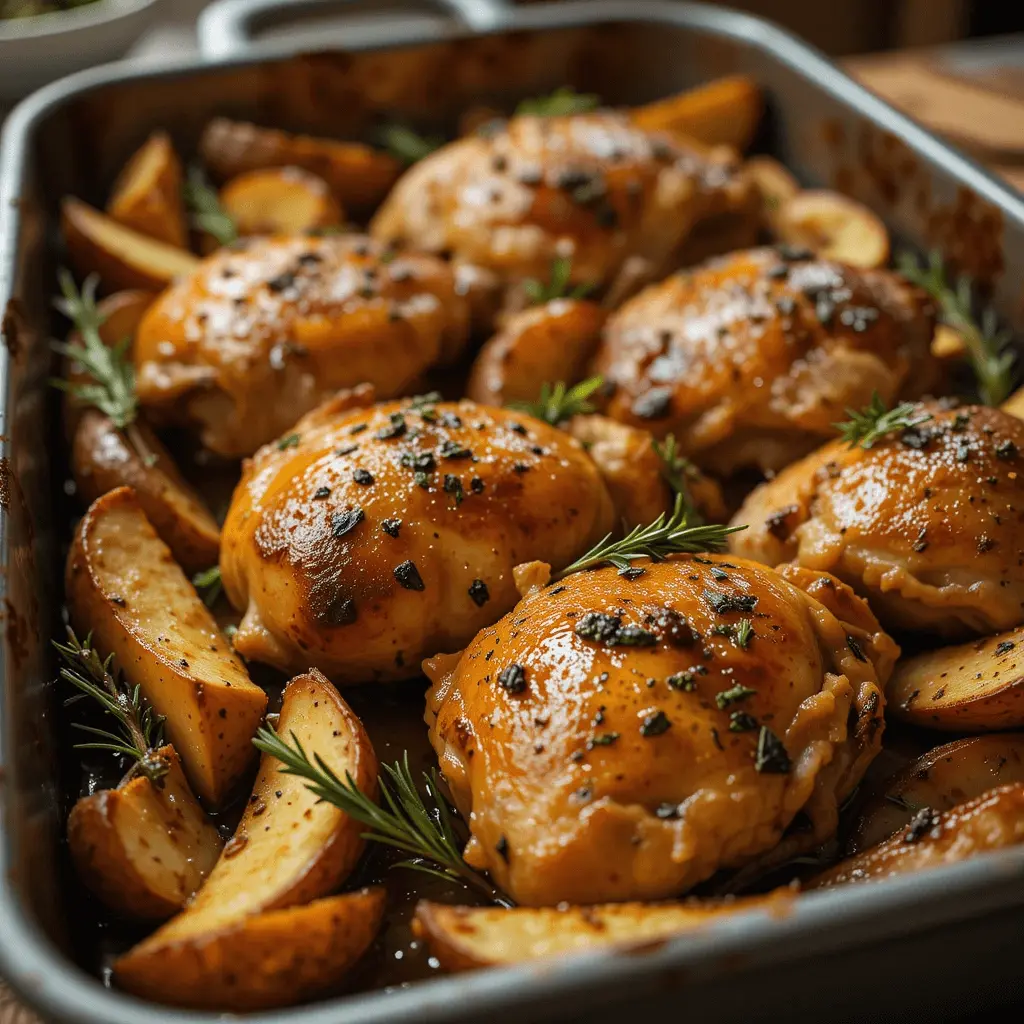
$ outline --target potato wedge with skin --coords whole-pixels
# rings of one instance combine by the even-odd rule
[[[425,941],[444,969],[455,972],[491,966],[515,964],[535,959],[581,953],[607,947],[629,947],[660,942],[705,927],[726,916],[748,911],[785,914],[797,892],[787,887],[764,896],[743,897],[727,901],[690,901],[679,903],[627,903],[556,908],[525,908],[461,907],[422,901],[418,904],[413,925],[415,934]]]
[[[880,843],[909,824],[915,814],[923,808],[943,812],[1001,785],[1024,782],[1024,733],[998,733],[959,740],[934,748],[885,783],[883,790],[866,802],[861,809],[846,846],[847,853],[852,854]]]
[[[331,804],[318,801],[301,778],[281,773],[279,760],[264,753],[257,779],[240,823],[209,878],[185,910],[135,948],[150,955],[185,941],[215,935],[254,914],[303,904],[335,890],[350,873],[366,844],[359,836],[365,827]],[[343,779],[348,771],[361,791],[376,797],[377,761],[371,744],[360,722],[328,680],[317,671],[293,678],[285,692],[277,731],[288,740],[293,732],[309,755],[317,754]]]
[[[763,103],[760,89],[753,79],[743,75],[722,78],[677,95],[635,108],[631,112],[631,119],[642,128],[652,131],[665,131],[692,139],[709,146],[728,145],[742,152],[751,142],[761,118]]]
[[[100,791],[77,801],[68,819],[67,836],[73,863],[84,882],[108,907],[125,916],[162,921],[181,909],[214,867],[224,844],[189,788],[176,753],[169,744],[156,752],[169,766],[169,771],[155,784],[141,774],[115,789]]]
[[[181,475],[170,454],[145,423],[138,421],[123,430],[116,428],[107,416],[91,408],[82,414],[75,432],[71,454],[72,469],[78,492],[84,502],[90,503],[119,486],[131,486],[145,515],[186,573],[192,574],[216,564],[219,556],[220,532],[218,525],[198,494]]]
[[[880,219],[864,205],[838,193],[822,191],[803,191],[782,202],[773,221],[774,230],[781,241],[792,245],[805,246],[820,256],[853,266],[869,269],[882,267],[888,262],[890,249],[888,232]]]
[[[157,131],[152,134],[126,165],[117,180],[107,207],[107,212],[114,220],[147,236],[184,250],[188,244],[188,232],[182,194],[182,169],[180,160],[169,137],[165,132]]]
[[[251,742],[268,704],[265,692],[250,680],[245,667],[142,510],[138,497],[131,488],[123,487],[107,493],[92,504],[75,532],[66,567],[66,596],[72,620],[81,635],[92,633],[94,645],[103,653],[113,653],[128,679],[139,687],[156,712],[164,716],[166,735],[177,751],[193,790],[205,801],[218,806],[229,796],[256,754]]]
[[[250,123],[217,118],[207,124],[200,141],[200,153],[209,172],[219,180],[226,181],[245,172],[292,166],[308,171],[324,180],[345,210],[373,208],[383,199],[401,172],[402,165],[390,155],[360,143],[329,140],[264,128]]]
[[[887,714],[909,723],[927,728],[968,733],[1005,730],[1024,727],[1024,626],[1013,630],[961,644],[931,651],[901,660],[897,665],[886,687]]]
[[[114,963],[114,979],[118,987],[139,997],[178,1006],[235,1013],[292,1005],[335,987],[371,944],[381,925],[385,903],[385,890],[374,888],[317,900],[307,905],[261,913],[236,921],[214,933],[193,936],[157,950],[142,943]]]
[[[1019,418],[1024,419],[1024,386],[1016,391],[1002,404],[1001,408],[1006,412]]]
[[[247,172],[232,179],[220,192],[221,205],[234,219],[240,235],[279,234],[301,234],[319,228],[338,225],[344,222],[344,212],[322,179],[296,166]]]
[[[159,291],[176,278],[194,272],[200,259],[186,250],[146,236],[126,226],[75,198],[67,197],[62,202],[62,233],[72,265],[81,277],[97,272],[104,290],[139,289]]]
[[[891,877],[960,862],[979,854],[1024,843],[1024,784],[997,787],[942,814],[927,807],[918,812],[908,826],[878,845],[870,847],[812,878],[804,888],[811,890],[838,885],[879,881]]]

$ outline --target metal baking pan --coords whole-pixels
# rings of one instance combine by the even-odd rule
[[[789,34],[758,19],[714,7],[642,0],[554,4],[515,10],[464,0],[458,8],[476,22],[390,22],[386,47],[368,31],[344,31],[332,52],[296,55],[263,43],[257,55],[140,69],[124,63],[84,72],[37,93],[18,108],[6,126],[0,160],[0,401],[0,605],[3,615],[0,709],[0,974],[46,1018],[79,1024],[182,1024],[223,1019],[145,1004],[104,987],[69,957],[68,925],[78,906],[59,854],[64,799],[48,640],[60,628],[60,548],[65,539],[57,398],[48,387],[50,304],[58,255],[57,206],[64,192],[96,200],[124,159],[153,127],[167,127],[185,152],[192,152],[202,123],[221,112],[292,128],[358,137],[381,112],[400,113],[426,128],[453,128],[458,111],[472,102],[507,101],[569,83],[618,104],[647,100],[724,73],[744,70],[764,85],[770,109],[757,147],[780,158],[806,183],[838,187],[875,207],[898,239],[922,250],[937,247],[989,289],[995,309],[1019,333],[1024,327],[1018,271],[1024,266],[1024,199],[871,95]],[[1019,950],[1024,892],[1024,847],[942,869],[875,885],[812,893],[783,915],[736,916],[692,935],[637,950],[431,980],[405,988],[361,994],[257,1017],[282,1022],[369,1024],[376,1022],[532,1021],[559,1017],[603,1021],[674,1011],[704,1021],[934,1019],[1024,996]],[[225,21],[223,12],[203,22],[208,34]],[[251,10],[269,11],[267,4],[245,0]]]

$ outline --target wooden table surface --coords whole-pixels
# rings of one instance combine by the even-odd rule
[[[843,62],[847,69],[872,89],[928,126],[949,138],[1000,173],[1024,192],[1024,63],[1010,67],[988,67],[982,72],[969,75],[955,74],[936,56],[926,51],[908,52],[850,58]],[[40,1024],[37,1018],[19,1003],[0,981],[0,1024]]]

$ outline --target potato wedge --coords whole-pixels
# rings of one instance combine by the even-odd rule
[[[918,811],[908,826],[878,845],[870,847],[812,878],[804,887],[809,890],[833,886],[877,881],[897,875],[925,870],[963,861],[978,854],[1024,843],[1024,784],[1014,784],[998,787],[942,813],[926,806]]]
[[[820,256],[853,266],[870,269],[884,266],[888,262],[890,249],[888,232],[880,219],[864,205],[837,193],[822,191],[803,191],[783,201],[773,221],[774,229],[780,241],[794,245],[805,246]]]
[[[774,233],[776,220],[783,205],[800,191],[799,184],[789,171],[780,163],[771,157],[760,156],[751,158],[743,164],[743,172],[752,182],[759,198],[762,225],[768,230]]]
[[[146,517],[134,490],[123,486],[104,495],[92,504],[75,532],[66,568],[66,592],[71,618],[82,634],[91,633],[98,650],[113,653],[131,682],[138,685],[157,713],[165,716],[167,737],[177,750],[193,790],[204,800],[218,806],[229,796],[255,755],[251,742],[266,709],[267,695],[249,679],[248,673],[168,549]]]
[[[1024,386],[1016,391],[1003,403],[1001,407],[1004,411],[1016,417],[1024,419]]]
[[[677,95],[635,108],[631,112],[631,119],[645,130],[664,131],[690,138],[709,146],[728,145],[742,152],[752,141],[762,114],[763,102],[760,89],[753,79],[741,75],[722,78]]]
[[[171,948],[182,941],[215,935],[251,915],[307,903],[336,889],[350,873],[364,848],[363,826],[329,803],[319,802],[299,777],[280,773],[280,761],[264,754],[250,800],[236,831],[207,881],[185,910],[136,947],[150,952]],[[294,733],[310,756],[316,751],[342,779],[348,771],[363,792],[376,796],[377,761],[371,744],[360,722],[327,679],[317,671],[293,678],[285,690],[278,730],[285,738]]]
[[[941,813],[1001,785],[1024,782],[1024,733],[997,733],[959,740],[934,748],[885,783],[882,790],[863,804],[846,846],[847,852],[851,854],[878,844],[908,825],[915,813],[926,807]]]
[[[182,249],[188,246],[188,232],[182,194],[182,169],[180,160],[169,137],[165,132],[157,131],[152,134],[126,165],[117,180],[107,207],[107,213],[116,221],[146,236]]]
[[[402,165],[388,154],[359,143],[327,140],[265,128],[249,123],[216,118],[207,125],[200,140],[200,153],[209,172],[223,182],[246,172],[293,166],[307,171],[325,180],[344,210],[373,208],[383,199],[401,172]]]
[[[105,290],[135,289],[160,290],[176,278],[193,272],[200,262],[198,257],[184,249],[149,237],[130,228],[75,198],[67,197],[62,201],[62,232],[71,262],[77,273],[83,276],[97,272]]]
[[[1024,727],[1024,630],[1024,626],[1000,634],[928,652],[901,660],[897,665],[886,687],[887,714],[912,724],[934,729],[963,732],[997,731]]]
[[[301,234],[318,228],[340,225],[344,220],[344,213],[323,179],[296,166],[246,172],[232,179],[219,193],[222,207],[235,219],[240,235],[279,234]]]
[[[67,836],[72,859],[82,880],[108,907],[125,916],[160,921],[179,911],[214,867],[223,846],[223,840],[194,797],[183,774],[179,758],[171,745],[164,745],[157,753],[169,766],[169,772],[155,784],[142,775],[117,788],[98,792],[77,801],[68,819]]]
[[[186,573],[192,574],[216,564],[219,556],[220,532],[218,525],[198,494],[181,475],[170,454],[148,426],[139,420],[123,431],[116,428],[107,416],[91,408],[82,414],[75,432],[71,454],[72,469],[78,492],[84,502],[91,503],[107,492],[121,486],[131,486],[145,515]]]
[[[119,987],[140,997],[178,1006],[234,1013],[289,1006],[335,987],[349,968],[361,958],[374,939],[382,921],[385,902],[385,890],[376,888],[321,899],[304,906],[270,911],[238,920],[214,933],[194,936],[155,950],[143,942],[114,963],[114,979]]]
[[[781,889],[764,896],[743,897],[726,901],[690,901],[679,903],[629,903],[553,908],[521,908],[464,907],[421,901],[417,907],[413,925],[416,935],[425,940],[445,970],[456,971],[519,963],[540,958],[586,952],[605,947],[633,947],[660,943],[677,935],[703,928],[728,915],[749,911],[784,914],[797,894],[793,889]]]

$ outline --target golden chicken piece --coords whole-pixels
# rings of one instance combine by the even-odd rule
[[[613,418],[647,427],[658,437],[672,431],[682,444],[683,453],[720,476],[750,465],[773,472],[834,435],[833,422],[843,419],[846,407],[865,405],[876,391],[888,402],[911,386],[921,395],[930,383],[934,311],[927,297],[891,271],[855,269],[782,247],[737,252],[649,287],[619,309],[608,321],[594,370],[617,388],[607,411]]]
[[[234,645],[245,658],[267,662],[287,672],[315,665],[341,685],[417,676],[421,659],[438,651],[457,649],[515,605],[514,565],[542,557],[561,567],[580,555],[612,528],[612,504],[600,476],[580,444],[566,434],[528,416],[462,401],[448,404],[426,397],[334,413],[330,404],[297,425],[293,434],[260,450],[245,466],[222,532],[221,565],[224,586],[233,605],[245,612]]]
[[[605,287],[613,282],[628,259],[640,259],[653,272],[668,272],[684,258],[687,241],[703,226],[722,252],[732,245],[751,244],[757,229],[756,197],[732,156],[705,156],[664,132],[648,132],[632,123],[624,113],[603,111],[559,117],[517,116],[494,131],[459,139],[416,164],[399,181],[371,223],[371,233],[383,242],[409,244],[425,251],[450,254],[455,261],[495,270],[508,286],[529,278],[546,279],[554,257],[572,258],[572,282]]]
[[[940,634],[946,641],[1008,629],[1024,622],[1024,423],[1001,410],[976,406],[950,408],[946,403],[933,402],[914,406],[908,420],[931,418],[876,440],[869,450],[837,440],[799,461],[751,493],[733,519],[749,528],[729,538],[734,552],[770,565],[788,561],[838,576],[865,598],[888,629],[925,630]]]
[[[203,261],[196,273],[169,288],[145,313],[134,342],[139,400],[164,420],[196,427],[205,446],[228,457],[246,455],[275,437],[336,390],[369,381],[384,399],[401,393],[425,368],[457,354],[468,335],[469,308],[450,267],[432,256],[394,253],[375,241],[356,235],[317,237],[298,236],[262,238],[236,244]]]
[[[426,662],[429,735],[456,802],[473,832],[464,855],[472,865],[487,869],[502,889],[522,905],[657,899],[679,894],[716,872],[766,858],[773,863],[820,842],[836,829],[838,803],[851,791],[880,747],[884,701],[882,690],[898,651],[861,599],[830,576],[791,567],[779,573],[745,560],[683,556],[662,563],[638,564],[624,575],[611,568],[580,572],[532,591],[501,621],[479,633],[461,654],[438,656]]]

